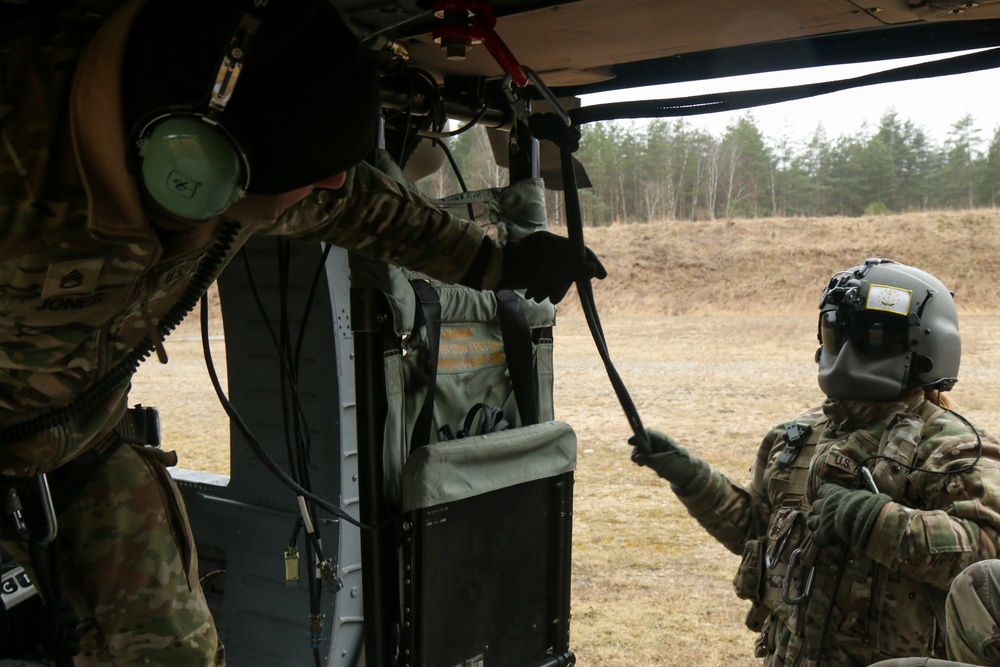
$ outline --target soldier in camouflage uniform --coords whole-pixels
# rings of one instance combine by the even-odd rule
[[[955,576],[972,563],[996,556],[1000,531],[1000,442],[953,411],[942,394],[956,382],[961,349],[954,298],[940,281],[925,272],[887,260],[868,260],[865,264],[835,275],[824,292],[820,314],[819,385],[828,398],[825,403],[768,432],[760,446],[748,486],[739,486],[663,434],[651,432],[652,453],[635,450],[634,458],[668,480],[688,511],[715,538],[743,559],[733,582],[738,596],[753,602],[746,623],[760,633],[755,652],[768,665],[868,665],[880,660],[909,656],[946,657],[942,623],[945,593]]]
[[[356,40],[327,2],[283,0],[267,8],[238,72],[223,59],[246,20],[233,1],[151,0],[127,2],[103,22],[81,12],[46,13],[0,24],[0,470],[30,501],[36,475],[48,472],[57,500],[63,590],[82,620],[83,643],[75,665],[220,665],[225,657],[198,581],[194,545],[180,495],[166,470],[176,457],[153,448],[122,445],[117,425],[126,412],[134,349],[162,348],[162,337],[177,321],[176,303],[193,302],[252,233],[335,243],[374,258],[397,263],[447,281],[485,289],[534,287],[538,298],[559,298],[574,280],[605,275],[594,255],[581,260],[565,239],[541,232],[502,248],[475,226],[430,206],[360,160],[373,148],[379,103],[376,73]],[[222,72],[240,75],[222,116],[247,152],[248,185],[231,207],[194,219],[172,212],[136,177],[135,130],[159,110],[199,108]],[[7,532],[2,545],[27,567],[25,545]],[[71,478],[79,488],[69,498],[58,497]]]

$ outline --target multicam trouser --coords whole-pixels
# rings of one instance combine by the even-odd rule
[[[59,515],[62,587],[82,620],[83,649],[75,659],[75,667],[130,667],[139,665],[161,667],[205,667],[224,664],[224,653],[198,579],[195,547],[179,493],[165,466],[173,463],[173,454],[150,448],[122,446],[105,462],[98,466],[78,497]],[[6,541],[2,545],[27,569],[27,557],[22,544]]]

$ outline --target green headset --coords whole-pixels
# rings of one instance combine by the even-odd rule
[[[250,172],[248,154],[222,122],[222,115],[230,99],[245,62],[249,45],[261,21],[248,14],[244,14],[230,39],[213,83],[206,108],[171,108],[152,113],[136,132],[137,178],[150,197],[165,210],[182,218],[192,220],[208,220],[221,214],[231,205],[243,197],[249,184]]]

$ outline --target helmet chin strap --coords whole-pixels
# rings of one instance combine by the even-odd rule
[[[821,389],[828,397],[838,399],[880,401],[892,400],[899,397],[907,389],[913,355],[907,351],[882,358],[871,358],[863,357],[857,353],[851,341],[846,341],[836,355],[820,347],[817,359],[819,365],[818,382]]]

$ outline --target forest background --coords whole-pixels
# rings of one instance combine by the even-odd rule
[[[581,150],[576,154],[593,186],[580,192],[585,224],[601,226],[617,222],[648,222],[658,220],[709,220],[729,218],[855,216],[996,206],[1000,193],[1000,127],[988,136],[968,113],[955,120],[942,140],[936,140],[922,127],[889,108],[874,125],[864,122],[855,133],[830,137],[820,123],[807,139],[765,137],[750,111],[738,117],[719,135],[682,119],[660,119],[647,122],[605,122],[582,126]],[[474,190],[506,183],[505,170],[495,164],[486,130],[478,128],[451,139],[450,147],[468,188]],[[461,187],[452,170],[445,168],[420,183],[433,197],[456,192]],[[549,190],[548,211],[554,225],[562,221],[562,207],[558,194]]]

